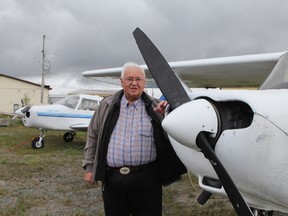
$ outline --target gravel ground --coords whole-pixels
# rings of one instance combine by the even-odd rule
[[[95,215],[99,216],[104,215],[101,191],[101,187],[92,187],[85,182],[83,177],[84,171],[81,166],[82,160],[82,147],[77,147],[77,149],[60,150],[48,149],[36,150],[31,150],[29,146],[25,147],[21,150],[16,150],[9,153],[1,151],[0,167],[1,171],[0,176],[0,216],[6,216],[10,215],[37,216],[64,215],[70,216]],[[203,207],[196,203],[196,199],[200,192],[197,188],[196,184],[192,187],[187,174],[182,180],[169,186],[164,188],[163,215],[167,216],[182,215],[212,215],[207,213],[212,210],[214,215],[235,215],[231,209],[231,205],[227,199],[217,198],[210,202],[212,207]],[[222,214],[224,210],[227,214]]]
[[[39,150],[35,150],[28,144],[12,150],[8,151],[33,135],[35,131],[17,125],[10,128],[0,128],[0,215],[3,216],[60,216],[85,216],[94,215],[99,216],[104,215],[101,191],[101,187],[90,187],[84,180],[84,171],[81,166],[83,157],[83,149],[85,144],[86,134],[78,135],[76,140],[68,144],[60,141],[63,134],[58,132],[50,133],[47,137],[45,147]],[[225,198],[214,196],[203,206],[199,205],[196,201],[200,191],[195,178],[190,179],[188,175],[184,175],[182,180],[169,186],[164,188],[163,199],[163,216],[226,216],[234,216],[236,215],[229,201]],[[288,215],[279,213],[274,216],[280,216]]]
[[[104,215],[101,194],[101,187],[96,187],[92,188],[85,183],[83,179],[83,171],[80,165],[81,161],[80,159],[76,162],[78,166],[71,169],[71,164],[67,163],[56,167],[51,170],[53,163],[41,169],[42,165],[37,166],[34,170],[28,169],[28,164],[20,166],[16,166],[21,169],[16,176],[17,172],[13,167],[8,169],[5,165],[1,164],[1,170],[10,170],[10,173],[5,178],[0,180],[0,196],[1,200],[0,205],[0,215],[27,215],[31,216],[48,215]]]

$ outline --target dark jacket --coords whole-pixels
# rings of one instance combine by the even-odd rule
[[[98,108],[97,108],[88,128],[87,141],[85,148],[85,158],[83,162],[83,167],[88,171],[93,171],[95,181],[104,181],[106,168],[106,159],[110,137],[118,119],[120,110],[120,102],[124,92],[122,90],[103,100]],[[157,155],[157,160],[160,172],[159,174],[162,185],[167,185],[179,179],[181,175],[187,172],[185,167],[176,154],[168,138],[161,125],[163,116],[153,110],[157,104],[157,100],[144,93],[140,96],[145,103],[146,112],[153,119],[151,120]]]

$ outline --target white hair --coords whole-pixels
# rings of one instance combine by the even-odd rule
[[[123,78],[125,74],[127,68],[133,67],[138,68],[140,68],[142,73],[143,73],[144,77],[146,78],[145,70],[139,65],[136,63],[132,62],[128,62],[124,64],[122,68],[121,74],[121,78]]]

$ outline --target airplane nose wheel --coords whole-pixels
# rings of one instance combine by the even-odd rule
[[[31,145],[33,149],[40,149],[44,147],[44,138],[46,135],[46,130],[40,129],[40,135],[32,140]]]
[[[72,142],[73,141],[75,136],[75,132],[66,132],[65,134],[64,132],[63,138],[64,142],[68,143],[66,142]]]
[[[41,137],[37,137],[33,139],[31,143],[32,148],[35,149],[39,149],[44,147],[44,141]]]

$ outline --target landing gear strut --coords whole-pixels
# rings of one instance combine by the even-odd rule
[[[40,129],[40,135],[32,140],[31,145],[33,149],[39,149],[44,147],[44,138],[46,135],[47,130]],[[76,134],[74,131],[69,131],[64,133],[63,138],[64,142],[71,142],[73,141]]]
[[[46,130],[40,130],[40,134],[39,137],[34,138],[31,143],[32,148],[35,149],[39,149],[44,147],[44,139],[43,139],[46,135]]]

